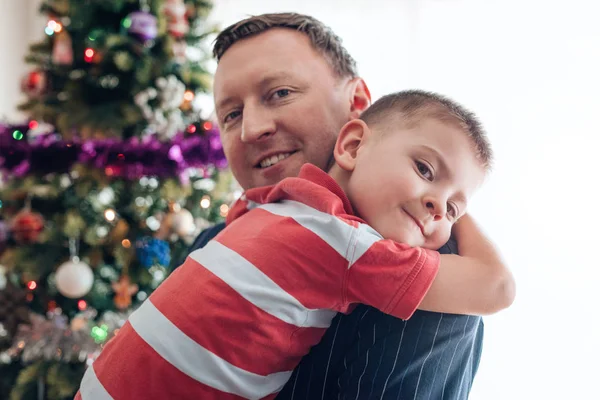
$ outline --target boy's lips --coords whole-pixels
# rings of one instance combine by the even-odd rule
[[[403,209],[403,210],[414,222],[417,225],[421,232],[423,236],[426,236],[424,227],[420,220],[419,220],[412,215],[412,214],[407,211]]]

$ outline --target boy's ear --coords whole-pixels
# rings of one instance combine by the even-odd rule
[[[362,78],[355,78],[350,81],[351,86],[350,99],[350,106],[351,118],[358,118],[363,111],[371,105],[371,95],[367,85]]]
[[[356,164],[356,160],[360,147],[364,144],[365,140],[370,134],[370,130],[366,123],[359,119],[353,119],[345,124],[342,128],[340,132],[334,148],[334,158],[339,167],[346,171],[352,172]]]

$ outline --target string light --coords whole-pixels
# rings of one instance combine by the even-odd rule
[[[44,29],[46,34],[50,36],[51,36],[55,33],[60,33],[63,29],[63,25],[59,22],[54,20],[50,20],[47,24],[46,28]]]
[[[36,289],[37,285],[38,284],[34,281],[30,281],[27,283],[27,287],[31,290],[32,290]]]
[[[187,127],[187,132],[191,134],[195,133],[197,129],[195,125],[192,124]]]
[[[209,208],[211,203],[210,198],[208,195],[204,195],[206,196],[203,196],[200,202],[200,206],[205,209]]]
[[[213,126],[211,122],[207,121],[205,122],[204,122],[203,126],[204,130],[208,130],[212,129]]]
[[[186,90],[184,94],[184,100],[190,102],[194,99],[195,95],[194,94],[191,90]]]
[[[107,209],[106,211],[105,209],[104,215],[105,219],[109,222],[113,222],[116,218],[116,212],[112,209]]]
[[[84,53],[84,60],[89,63],[91,63],[95,54],[95,53],[94,49],[90,48],[87,48]]]
[[[95,341],[97,343],[101,343],[105,341],[107,339],[108,335],[108,328],[107,326],[103,324],[104,325],[93,327],[91,331],[91,336]]]
[[[78,307],[81,312],[87,308],[87,302],[84,300],[79,300],[78,303]]]
[[[229,210],[229,206],[226,204],[222,204],[220,207],[220,214],[222,217],[226,217],[228,214]]]
[[[29,122],[29,125],[28,123],[30,129],[36,129],[39,125],[37,121],[33,120]]]
[[[129,239],[123,239],[121,243],[124,248],[129,248],[131,247],[131,243]]]
[[[12,135],[15,140],[22,140],[24,136],[24,134],[19,130],[15,130],[14,132],[13,130],[13,135]]]
[[[129,29],[131,27],[132,23],[132,19],[129,17],[125,17],[122,22],[122,26],[126,29]]]

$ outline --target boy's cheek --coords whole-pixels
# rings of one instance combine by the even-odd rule
[[[450,239],[451,233],[451,228],[452,226],[449,222],[448,224],[440,227],[429,237],[425,246],[424,247],[434,250],[437,250],[444,246]]]

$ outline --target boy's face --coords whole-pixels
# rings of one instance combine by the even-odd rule
[[[442,247],[450,237],[452,224],[465,213],[468,200],[483,181],[485,172],[476,158],[471,141],[460,128],[428,118],[410,130],[392,124],[375,126],[367,140],[357,149],[354,168],[347,181],[346,190],[356,213],[384,237],[413,246],[435,249]],[[377,129],[388,129],[384,135]]]
[[[313,49],[307,35],[289,29],[275,28],[235,43],[224,54],[220,61],[215,75],[214,90],[216,109],[225,154],[234,175],[244,189],[274,184],[286,177],[296,176],[304,163],[309,162],[323,169],[327,166],[340,128],[351,119],[351,95],[348,84],[351,78],[341,79],[335,76],[332,68],[323,56]]]

